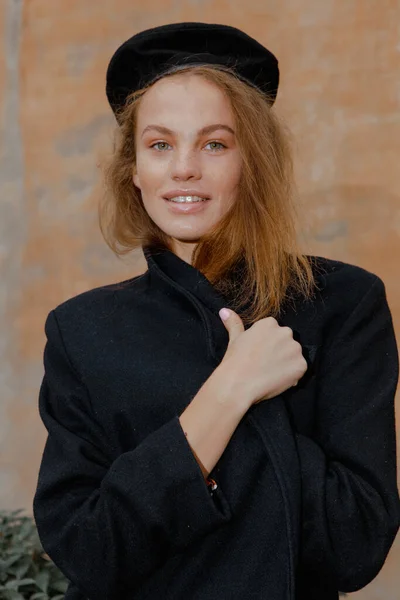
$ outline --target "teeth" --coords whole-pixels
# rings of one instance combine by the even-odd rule
[[[170,197],[169,201],[180,203],[184,203],[189,202],[189,203],[194,202],[200,202],[205,200],[204,198],[196,196],[179,196],[171,198]]]

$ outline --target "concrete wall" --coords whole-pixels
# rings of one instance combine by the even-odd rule
[[[37,414],[37,394],[43,371],[44,321],[48,311],[64,299],[95,286],[133,276],[146,267],[141,253],[119,262],[104,245],[97,227],[96,203],[100,192],[97,159],[109,148],[114,122],[104,94],[105,69],[112,53],[122,41],[139,30],[164,23],[191,20],[226,23],[240,27],[270,47],[280,58],[282,82],[276,109],[285,117],[296,139],[297,169],[300,198],[305,210],[305,251],[354,263],[377,273],[385,282],[397,332],[400,327],[400,168],[400,76],[399,0],[146,0],[104,0],[95,3],[76,0],[3,0],[0,4],[1,57],[0,64],[0,262],[1,346],[0,391],[0,507],[26,507],[29,511],[46,433]],[[379,577],[354,598],[394,600],[400,583],[399,569],[400,545],[397,541]]]

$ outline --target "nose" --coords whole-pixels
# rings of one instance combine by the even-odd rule
[[[198,157],[197,157],[195,152],[191,151],[182,151],[175,154],[171,164],[171,178],[174,180],[184,181],[192,179],[201,179],[201,170]]]

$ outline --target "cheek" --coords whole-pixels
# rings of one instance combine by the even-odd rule
[[[234,194],[241,178],[242,162],[240,159],[233,160],[231,159],[226,161],[221,161],[218,165],[214,165],[210,174],[212,178],[215,190],[224,195],[230,196],[233,192]]]
[[[158,160],[152,160],[151,157],[140,155],[137,158],[137,164],[135,178],[140,184],[135,183],[143,192],[157,187],[160,181],[164,176],[166,171],[166,161]]]

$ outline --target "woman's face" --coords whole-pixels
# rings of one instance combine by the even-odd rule
[[[234,119],[229,101],[217,86],[201,77],[192,75],[177,75],[159,80],[143,96],[138,111],[135,137],[137,161],[133,177],[134,184],[140,189],[144,206],[151,219],[168,235],[172,237],[174,251],[190,264],[192,252],[199,238],[220,220],[235,201],[241,172],[242,160],[236,143]],[[165,199],[170,196],[186,200],[188,196],[200,196],[208,199],[199,203],[178,203]]]

